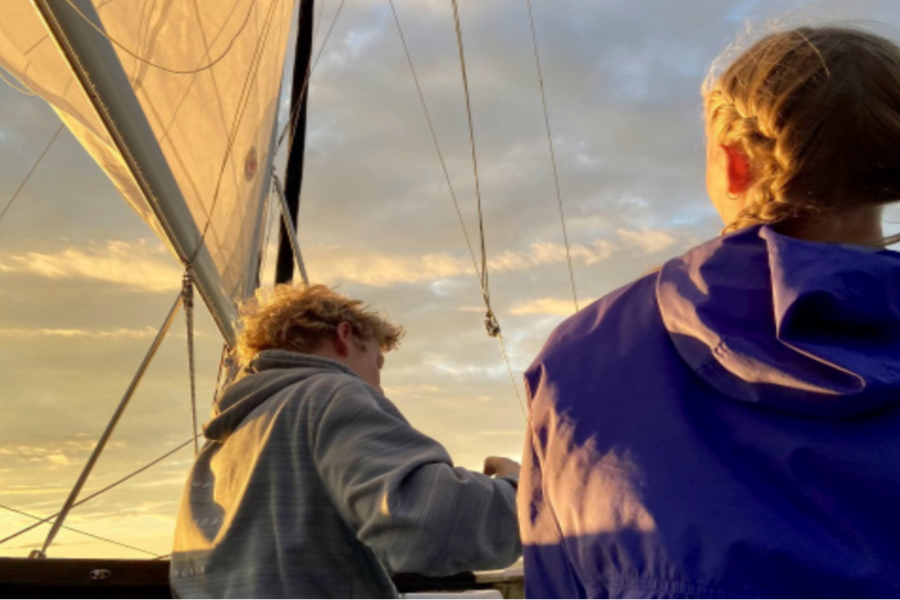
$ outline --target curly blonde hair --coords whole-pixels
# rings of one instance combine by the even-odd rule
[[[404,333],[403,328],[389,321],[380,314],[366,307],[361,301],[349,298],[330,289],[326,285],[298,286],[283,284],[270,289],[257,289],[255,297],[242,304],[240,311],[241,318],[239,332],[233,355],[240,369],[245,368],[260,351],[271,349],[280,349],[309,353],[336,335],[337,326],[344,321],[350,324],[354,335],[362,343],[374,341],[386,352],[396,348]]]
[[[723,233],[758,223],[772,224],[829,212],[836,213],[887,204],[900,198],[900,47],[875,34],[846,27],[800,27],[768,35],[751,46],[718,75],[715,64],[704,84],[703,92],[708,131],[713,142],[736,147],[748,157],[754,181],[747,193],[747,205],[735,221],[726,225]]]

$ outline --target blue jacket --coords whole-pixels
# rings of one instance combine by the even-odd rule
[[[782,236],[767,227],[752,227],[711,241],[665,264],[663,268],[597,301],[560,325],[526,374],[531,415],[518,497],[528,597],[900,597],[900,253],[809,242]]]

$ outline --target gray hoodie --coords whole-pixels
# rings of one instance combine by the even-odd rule
[[[415,430],[385,396],[341,364],[321,357],[285,351],[264,351],[251,364],[252,373],[229,387],[215,406],[214,417],[204,428],[208,441],[194,464],[185,490],[177,522],[171,570],[172,589],[178,597],[396,597],[389,572],[410,572],[437,576],[477,569],[502,568],[514,562],[521,552],[515,513],[515,479],[495,479],[455,466],[442,445]]]

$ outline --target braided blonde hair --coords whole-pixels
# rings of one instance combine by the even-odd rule
[[[257,289],[255,297],[241,305],[241,324],[233,355],[240,369],[244,369],[261,350],[280,349],[306,353],[314,351],[320,344],[335,337],[338,324],[344,322],[350,323],[355,338],[361,341],[375,341],[385,353],[395,348],[404,334],[403,328],[364,306],[361,301],[349,298],[322,285],[315,285],[308,287],[283,284],[270,289]]]
[[[842,27],[803,27],[767,35],[744,52],[721,74],[715,74],[715,65],[703,86],[705,110],[711,141],[740,149],[748,159],[754,184],[747,190],[745,207],[734,222],[727,224],[723,233],[755,224],[771,224],[823,214],[878,206],[900,199],[900,47],[873,33]]]

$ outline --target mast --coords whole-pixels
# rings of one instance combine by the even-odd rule
[[[313,34],[314,0],[301,0],[299,22],[292,82],[291,96],[289,153],[285,177],[285,197],[292,222],[296,224],[299,211],[300,195],[303,177],[308,100]],[[276,265],[275,284],[290,282],[293,278],[294,268],[294,254],[291,244],[291,239],[296,233],[288,232],[282,220],[279,230],[279,246]]]
[[[227,343],[232,346],[235,336],[233,323],[237,316],[235,305],[222,288],[221,279],[186,202],[112,44],[101,32],[103,27],[93,3],[88,0],[71,0],[64,2],[49,0],[33,0],[40,16],[112,139],[182,263],[189,268],[198,289]]]

